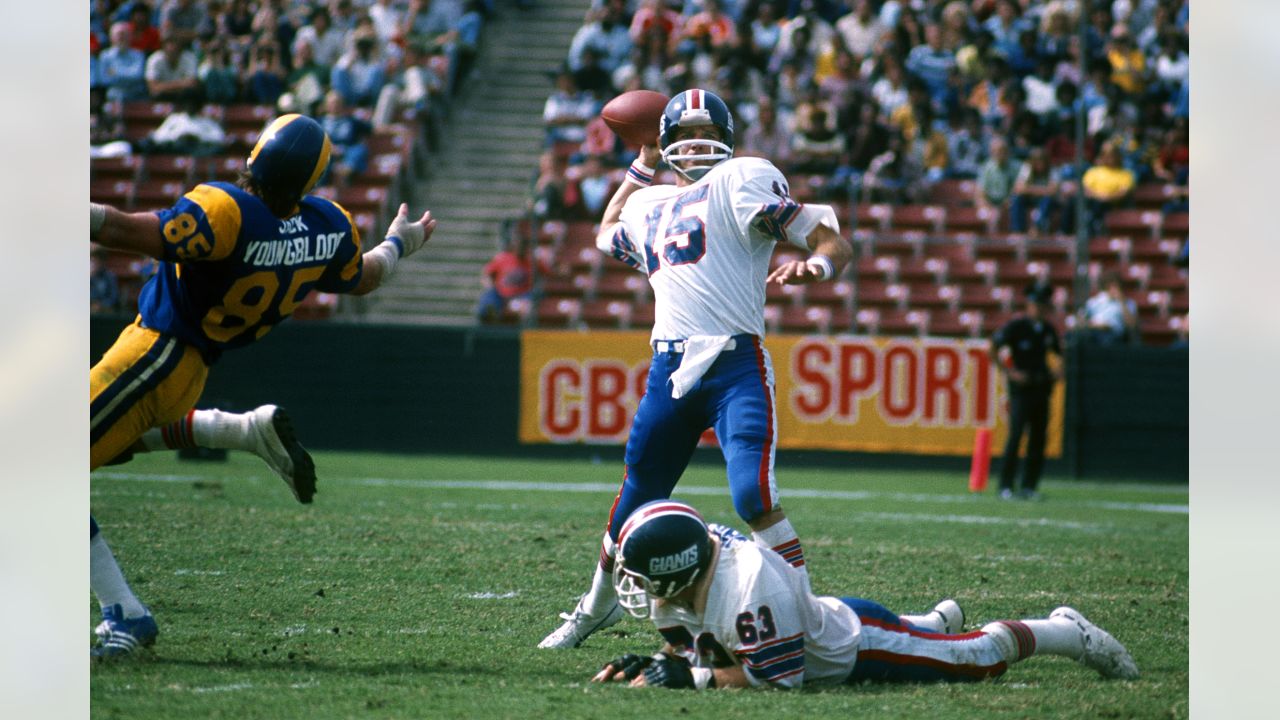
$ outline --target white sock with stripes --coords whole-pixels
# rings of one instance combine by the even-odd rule
[[[752,539],[759,545],[777,552],[808,579],[807,570],[802,547],[796,532],[788,519],[784,519],[763,530],[752,531]]]
[[[594,573],[591,588],[579,604],[591,617],[601,617],[610,611],[617,602],[617,594],[612,582],[612,573],[614,560],[616,553],[614,542],[606,531],[602,542],[601,555]]]
[[[90,544],[90,585],[102,608],[120,604],[124,618],[136,618],[146,614],[146,609],[132,591],[124,577],[111,551],[100,532],[92,533]]]
[[[1084,634],[1077,624],[1063,618],[1024,620],[1021,624],[1025,625],[1035,636],[1035,652],[1039,654],[1058,655],[1078,660],[1084,653],[1085,643]]]
[[[148,451],[196,447],[253,451],[251,436],[252,413],[232,413],[214,409],[191,411],[181,420],[148,430],[140,440]]]

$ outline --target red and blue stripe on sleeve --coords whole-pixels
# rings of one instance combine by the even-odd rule
[[[612,236],[611,249],[612,257],[627,264],[638,271],[642,269],[637,250],[627,234],[625,227],[622,223],[618,223]]]
[[[804,636],[802,632],[794,635],[777,639],[748,650],[737,650],[747,672],[753,677],[764,682],[775,683],[804,672]]]
[[[803,205],[786,198],[782,202],[763,205],[756,215],[756,222],[761,231],[772,238],[777,242],[788,242],[787,228],[799,215]]]

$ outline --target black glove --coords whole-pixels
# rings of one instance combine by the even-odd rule
[[[650,666],[654,661],[652,657],[633,654],[629,653],[619,657],[608,663],[606,667],[611,669],[615,673],[621,672],[629,681],[639,676],[644,669]]]
[[[644,671],[646,684],[650,686],[678,689],[684,688],[695,689],[695,685],[690,666],[683,658],[662,653],[651,658],[651,662]]]

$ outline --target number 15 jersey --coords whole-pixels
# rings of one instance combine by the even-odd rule
[[[292,313],[312,289],[336,293],[348,292],[357,286],[362,270],[359,234],[349,214],[336,203],[316,196],[303,197],[294,216],[277,218],[259,198],[230,184],[218,182],[197,185],[172,207],[159,212],[164,256],[156,275],[145,284],[139,299],[139,312],[144,326],[174,336],[199,350],[207,363],[213,363],[224,350],[245,346],[259,339]]]
[[[765,282],[775,242],[788,242],[807,250],[806,238],[818,223],[816,215],[801,212],[803,207],[790,198],[785,176],[767,160],[758,158],[736,158],[719,163],[695,183],[687,186],[657,185],[638,190],[629,197],[611,234],[599,241],[601,250],[647,274],[655,296],[655,320],[651,339],[680,340],[695,335],[764,335]]]

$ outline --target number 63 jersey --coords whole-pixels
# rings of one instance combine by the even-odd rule
[[[778,554],[762,547],[731,528],[713,523],[708,526],[719,545],[703,611],[700,615],[670,603],[654,602],[651,617],[666,641],[698,667],[721,667],[740,662],[751,685],[797,688],[806,683],[843,682],[853,669],[859,645],[861,624],[853,609],[834,597],[816,597],[809,591],[807,579]]]
[[[158,212],[163,240],[164,257],[155,276],[146,283],[139,298],[139,313],[144,326],[176,337],[199,350],[209,364],[225,350],[245,346],[257,340],[290,315],[312,289],[343,294],[358,285],[362,268],[359,234],[349,214],[337,204],[316,196],[303,197],[295,214],[284,219],[275,216],[259,198],[228,183],[215,182],[196,186],[172,207]]]
[[[697,335],[764,334],[765,282],[775,242],[788,242],[807,250],[806,237],[818,222],[815,215],[800,212],[803,206],[790,199],[785,177],[767,159],[737,158],[718,163],[697,182],[687,186],[657,185],[635,191],[628,199],[612,232],[598,240],[601,250],[647,274],[655,296],[655,321],[651,339],[682,339]]]

